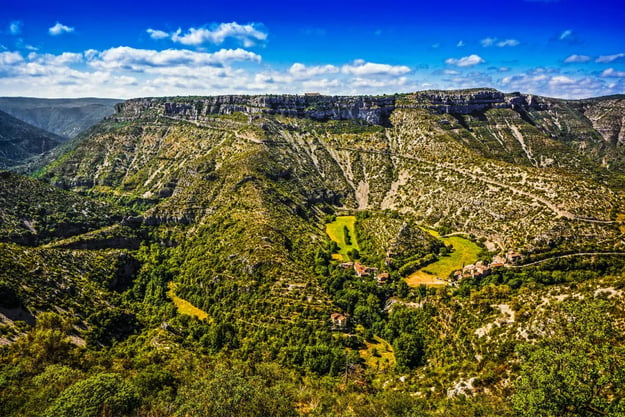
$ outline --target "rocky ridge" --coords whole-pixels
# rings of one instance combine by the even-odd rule
[[[480,89],[454,92],[442,91],[427,91],[404,95],[382,96],[323,96],[314,94],[298,95],[278,95],[248,96],[238,95],[189,98],[148,98],[132,99],[115,106],[116,113],[111,117],[119,121],[133,120],[148,114],[186,120],[199,121],[210,117],[241,112],[251,116],[265,114],[307,118],[318,121],[331,120],[360,120],[373,125],[387,125],[389,116],[395,109],[420,108],[442,113],[468,114],[487,110],[492,108],[522,110],[547,108],[547,102],[534,96],[515,93],[508,95],[492,89]]]

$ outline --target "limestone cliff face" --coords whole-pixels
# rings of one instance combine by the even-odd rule
[[[249,96],[237,95],[194,98],[146,98],[129,100],[116,106],[116,114],[112,116],[118,120],[132,120],[149,115],[199,121],[209,117],[240,112],[248,115],[267,114],[307,118],[319,121],[328,120],[361,120],[369,124],[386,125],[391,112],[399,108],[423,108],[439,113],[469,114],[494,108],[523,109],[544,109],[549,105],[543,100],[530,95],[513,94],[509,95],[490,89],[455,91],[428,91],[405,95],[383,96],[331,96],[309,95],[277,95]]]
[[[206,117],[231,114],[237,112],[241,112],[252,116],[256,114],[268,114],[310,118],[314,120],[362,120],[371,124],[384,124],[395,107],[395,97],[347,97],[282,95],[250,96],[230,95],[232,96],[216,96],[201,98],[175,99],[138,99],[130,100],[117,106],[114,118],[122,120],[131,120],[143,115],[148,111],[152,111],[157,115],[188,120],[200,120]]]
[[[546,104],[537,100],[534,96],[515,93],[508,95],[496,90],[488,89],[480,89],[482,90],[446,91],[432,91],[418,92],[411,96],[399,107],[406,108],[425,108],[440,113],[450,113],[466,115],[475,112],[481,112],[493,108],[504,109],[525,110],[530,108],[539,109],[545,108]]]
[[[618,144],[625,145],[625,99],[621,98],[610,98],[599,101],[591,100],[585,101],[581,103],[581,111],[590,121],[594,129],[601,134],[605,141],[614,145]]]

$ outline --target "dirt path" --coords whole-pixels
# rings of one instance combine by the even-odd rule
[[[511,268],[522,268],[531,266],[546,262],[551,260],[582,256],[616,256],[620,255],[625,256],[625,252],[583,252],[579,253],[569,254],[557,256],[544,259],[521,265],[515,265],[509,267]]]

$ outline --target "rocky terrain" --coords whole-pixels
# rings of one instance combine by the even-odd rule
[[[108,191],[162,201],[145,216],[148,223],[167,221],[194,223],[213,210],[211,203],[189,203],[191,194],[196,199],[199,178],[224,178],[217,172],[231,164],[235,154],[252,160],[271,158],[278,173],[269,173],[290,184],[291,189],[301,194],[306,208],[318,202],[360,209],[395,209],[433,227],[445,223],[458,230],[486,238],[503,250],[549,251],[562,245],[592,246],[594,241],[609,242],[614,249],[623,244],[615,216],[624,201],[621,189],[611,187],[622,182],[623,148],[614,140],[595,131],[585,113],[599,112],[603,101],[572,102],[515,94],[508,95],[492,90],[472,90],[464,92],[426,92],[390,97],[261,96],[130,100],[116,107],[116,112],[105,124],[108,133],[91,136],[44,174],[54,183],[70,189]],[[258,167],[251,170],[228,170],[240,182],[255,181]],[[197,165],[213,167],[209,173],[193,167]]]

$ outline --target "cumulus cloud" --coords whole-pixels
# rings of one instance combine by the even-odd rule
[[[599,56],[595,61],[595,62],[600,63],[611,63],[611,62],[625,58],[625,53],[620,53],[616,54],[603,56]]]
[[[350,64],[343,65],[341,69],[341,73],[360,76],[383,75],[401,75],[409,73],[411,70],[408,66],[402,65],[394,65],[366,62],[360,59],[354,61]]]
[[[229,23],[222,23],[210,29],[206,28],[189,28],[185,34],[180,28],[175,32],[170,35],[172,41],[186,45],[192,45],[197,46],[205,43],[222,44],[226,39],[231,38],[237,40],[245,47],[250,47],[267,39],[267,33],[258,28],[253,24],[241,25],[235,22]],[[165,32],[158,30],[154,30],[159,36]]]
[[[446,64],[453,65],[460,67],[467,67],[472,66],[486,62],[483,58],[476,54],[472,54],[458,59],[454,58],[448,58],[445,62]]]
[[[555,86],[562,85],[575,84],[576,82],[575,80],[569,77],[561,75],[557,75],[559,76],[552,76],[549,82],[550,84]]]
[[[456,45],[456,47],[464,47],[465,45],[464,41],[462,40],[460,40]]]
[[[565,59],[564,58],[564,63],[584,63],[589,61],[592,59],[588,56],[584,55],[572,54],[574,55],[571,55]]]
[[[149,28],[146,31],[150,36],[153,39],[159,40],[161,39],[168,38],[170,35],[166,32]]]
[[[5,52],[0,52],[0,66],[7,66],[14,65],[20,63],[24,61],[24,59],[20,53],[18,52],[7,51]]]
[[[301,63],[295,63],[289,68],[288,73],[296,77],[301,78],[308,78],[326,74],[339,73],[339,68],[333,65],[307,66]]]
[[[48,29],[49,34],[53,36],[57,36],[62,34],[65,33],[70,33],[74,31],[74,27],[71,27],[64,25],[57,21],[56,24]]]
[[[21,29],[23,24],[23,22],[19,21],[11,21],[9,25],[9,32],[13,35],[17,35],[21,33]]]
[[[496,41],[496,38],[492,38],[488,37],[489,38],[482,39],[480,42],[483,47],[489,47],[493,45]]]
[[[601,75],[604,77],[625,77],[625,72],[623,71],[618,71],[613,68],[609,68],[605,70],[604,70]]]
[[[110,69],[117,68],[135,71],[141,71],[151,67],[166,67],[192,65],[197,66],[213,66],[235,61],[244,61],[261,62],[261,56],[254,53],[241,49],[223,49],[213,53],[199,52],[188,50],[169,49],[160,51],[144,49],[139,49],[123,46],[113,48],[94,54],[90,54],[89,66],[99,68]]]
[[[38,54],[32,51],[28,56],[29,61],[44,65],[61,66],[79,63],[83,61],[83,54],[79,53],[64,52],[60,55],[46,54]]]

